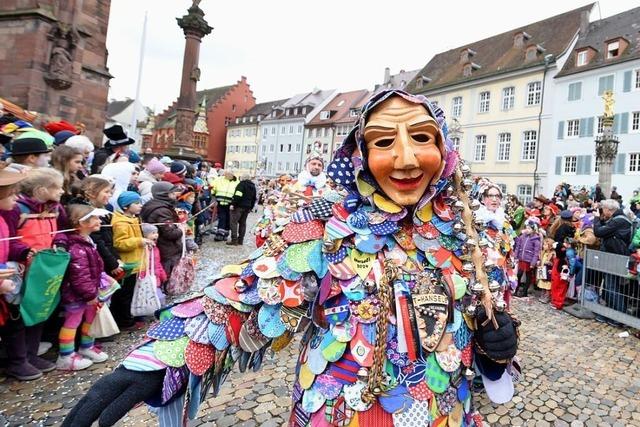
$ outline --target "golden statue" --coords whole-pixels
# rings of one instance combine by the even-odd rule
[[[610,118],[614,117],[614,109],[615,101],[613,96],[613,92],[610,90],[606,90],[608,91],[605,91],[602,97],[604,100],[605,108],[604,113],[604,117],[610,117]]]

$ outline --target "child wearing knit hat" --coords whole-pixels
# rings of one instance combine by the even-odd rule
[[[126,328],[134,325],[134,320],[130,312],[130,307],[137,276],[143,263],[145,248],[153,247],[153,242],[143,237],[138,215],[142,208],[141,199],[138,193],[130,191],[123,191],[117,198],[118,209],[114,212],[111,222],[113,235],[113,244],[120,254],[122,261],[128,264],[137,264],[131,275],[123,279],[121,283],[121,289],[114,294],[112,299],[111,310],[117,323]]]

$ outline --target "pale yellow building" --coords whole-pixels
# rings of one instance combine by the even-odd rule
[[[541,165],[544,138],[543,129],[550,129],[546,122],[551,120],[553,77],[562,65],[562,61],[573,45],[582,26],[587,25],[592,4],[436,55],[406,87],[409,92],[422,94],[445,111],[452,140],[463,158],[470,163],[474,175],[486,176],[501,186],[505,192],[517,194],[524,202],[530,201],[534,194],[550,190],[540,188],[548,170]]]
[[[281,105],[286,100],[280,100],[257,104],[244,115],[235,119],[235,121],[227,126],[226,143],[225,169],[229,168],[233,170],[237,176],[248,174],[252,177],[258,176],[261,165],[258,156],[258,148],[262,137],[260,123],[264,117],[270,114],[274,107]]]

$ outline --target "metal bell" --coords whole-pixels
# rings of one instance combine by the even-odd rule
[[[466,313],[470,316],[475,316],[476,312],[476,306],[472,304],[466,307]]]
[[[470,291],[474,294],[479,295],[483,293],[484,291],[484,287],[481,282],[476,281],[472,283],[470,287]]]
[[[463,210],[464,208],[464,203],[460,200],[458,200],[453,203],[452,208],[455,210],[453,211],[459,212]]]
[[[447,186],[444,191],[443,193],[446,198],[452,198],[455,192],[454,188],[451,186]]]
[[[481,204],[479,200],[475,199],[473,199],[470,203],[470,208],[474,211],[478,210],[480,208]]]
[[[323,250],[325,253],[329,253],[333,252],[334,248],[335,245],[333,240],[328,239],[323,241]]]
[[[464,272],[469,273],[473,272],[475,268],[473,264],[469,262],[463,264],[462,268]]]
[[[455,222],[453,226],[453,230],[455,233],[459,233],[463,231],[464,229],[464,224],[463,224],[459,222]]]
[[[460,171],[462,172],[463,176],[468,177],[471,173],[471,168],[468,164],[464,163],[462,163],[460,167]]]
[[[369,373],[368,369],[364,367],[360,367],[358,370],[356,375],[358,379],[364,382],[366,382],[368,381]]]
[[[476,374],[474,370],[470,368],[466,368],[464,372],[464,375],[466,379],[470,381],[474,379],[476,376]]]
[[[234,288],[236,292],[241,293],[245,292],[246,288],[247,290],[247,285],[243,280],[239,279],[234,284]]]
[[[365,290],[368,294],[372,294],[376,292],[377,288],[375,281],[371,280],[365,280],[363,284]]]
[[[481,238],[481,241],[480,239],[479,244],[480,248],[485,248],[489,246],[490,244],[490,242],[485,238]]]
[[[473,180],[469,178],[465,178],[462,183],[462,186],[465,191],[469,191],[473,188],[474,184],[474,182]]]
[[[489,288],[490,292],[497,292],[500,288],[500,284],[496,281],[494,280],[489,283]]]
[[[470,237],[465,241],[465,245],[470,249],[475,247],[477,243],[476,240]]]
[[[499,300],[495,302],[495,307],[497,311],[502,312],[506,309],[506,305],[507,306],[505,301],[501,299],[499,299]]]

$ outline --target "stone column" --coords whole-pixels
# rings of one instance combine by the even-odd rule
[[[611,193],[613,166],[614,162],[617,156],[618,146],[619,141],[613,133],[613,117],[604,116],[603,121],[603,135],[596,137],[596,157],[599,164],[599,182],[603,193],[607,198]]]
[[[174,149],[182,151],[193,151],[193,127],[195,122],[196,92],[196,86],[200,76],[200,69],[198,68],[200,44],[203,37],[211,32],[213,28],[209,26],[204,17],[204,13],[199,7],[200,1],[194,1],[187,14],[181,18],[177,18],[178,25],[182,28],[185,35],[185,45],[180,92],[177,105]]]

